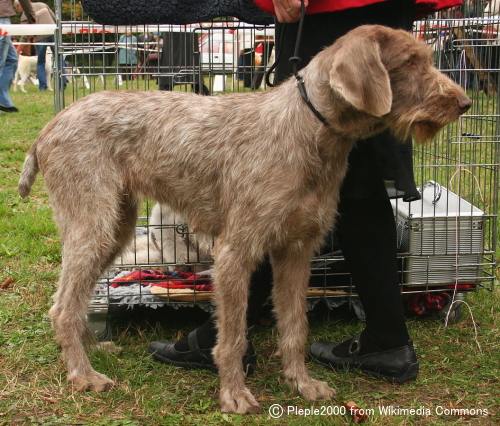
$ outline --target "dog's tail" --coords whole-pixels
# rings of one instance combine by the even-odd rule
[[[30,149],[25,159],[18,186],[18,191],[21,197],[24,198],[28,196],[31,190],[31,188],[36,178],[36,176],[39,170],[38,160],[36,154],[36,148],[37,142],[35,142]]]

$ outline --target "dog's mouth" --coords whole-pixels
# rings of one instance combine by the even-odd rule
[[[440,123],[434,121],[428,120],[416,121],[418,122],[413,123],[412,129],[412,133],[415,141],[419,143],[424,143],[429,141],[433,139],[439,131],[444,125]]]

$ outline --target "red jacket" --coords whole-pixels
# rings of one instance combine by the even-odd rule
[[[307,10],[308,14],[342,11],[343,10],[361,7],[376,3],[382,2],[387,0],[310,0]],[[463,4],[463,0],[415,0],[417,6],[418,14],[421,16],[443,9],[455,6],[459,6]],[[274,9],[272,0],[254,0],[256,5],[263,10],[274,15]]]

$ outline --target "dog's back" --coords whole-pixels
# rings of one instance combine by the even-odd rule
[[[100,92],[80,100],[56,116],[42,132],[36,144],[36,155],[48,187],[60,192],[61,183],[55,163],[71,164],[80,189],[97,185],[95,173],[84,174],[89,164],[100,165],[102,179],[115,183],[117,192],[130,191],[140,197],[145,196],[171,205],[177,211],[185,211],[189,222],[197,231],[216,236],[229,201],[227,197],[238,196],[238,187],[241,187],[241,196],[249,196],[246,181],[254,178],[255,164],[268,165],[270,172],[265,178],[272,189],[273,162],[280,157],[301,162],[297,148],[291,153],[285,146],[293,141],[278,141],[279,135],[273,135],[273,124],[271,121],[266,130],[255,136],[253,129],[261,126],[267,117],[261,112],[270,93],[254,95],[255,103],[248,103],[249,95],[210,97],[168,92]],[[20,183],[20,194],[27,196],[33,175],[29,171],[33,152],[28,155],[27,166]],[[272,159],[267,148],[274,138],[276,142]],[[240,114],[246,107],[248,114]]]

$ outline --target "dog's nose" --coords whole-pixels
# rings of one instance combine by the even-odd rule
[[[458,99],[458,106],[461,113],[462,114],[469,110],[470,106],[471,108],[472,103],[471,99],[466,96],[463,96]]]

